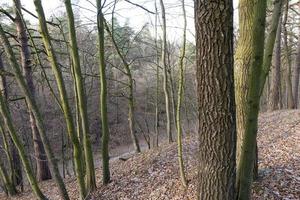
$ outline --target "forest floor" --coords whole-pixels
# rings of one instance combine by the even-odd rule
[[[196,136],[186,137],[184,141],[184,158],[186,167],[187,177],[189,181],[188,188],[184,189],[181,185],[178,175],[177,147],[176,144],[161,144],[159,148],[149,150],[131,157],[125,161],[118,159],[111,160],[111,168],[112,182],[106,186],[101,185],[101,169],[97,169],[97,177],[98,187],[97,191],[90,195],[92,200],[108,200],[112,199],[121,200],[175,200],[196,199],[197,155],[197,148],[198,146]],[[259,120],[258,146],[259,152],[259,179],[253,184],[253,199],[266,200],[264,199],[285,200],[293,200],[300,199],[300,110],[285,110],[261,114]],[[56,186],[52,181],[41,183],[41,188],[49,198],[54,200],[59,199]],[[78,199],[78,191],[74,177],[65,180],[72,199]],[[30,191],[27,191],[12,199],[31,200],[35,198]],[[0,199],[5,199],[1,194]]]

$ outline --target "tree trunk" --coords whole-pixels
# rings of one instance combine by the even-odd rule
[[[280,18],[279,24],[277,29],[276,38],[276,42],[274,51],[273,62],[273,66],[272,73],[270,97],[269,106],[269,110],[273,111],[279,109],[280,87],[281,89],[281,74],[280,70],[281,66],[281,35],[282,25],[282,21]]]
[[[290,109],[294,109],[295,107],[293,93],[292,89],[291,72],[291,64],[290,51],[288,45],[288,39],[287,26],[287,22],[289,7],[289,2],[288,0],[286,1],[285,12],[285,16],[283,21],[283,25],[284,43],[285,56],[286,64],[286,70],[285,79],[286,83],[287,101],[287,108]]]
[[[236,127],[235,113],[234,90],[233,65],[233,6],[231,0],[221,0],[217,1],[209,0],[195,0],[195,7],[196,45],[196,62],[198,89],[197,88],[199,107],[199,128],[198,132],[199,136],[199,148],[198,189],[198,199],[231,200],[235,198],[235,179]]]
[[[266,0],[242,0],[239,5],[240,17],[240,35],[236,52],[236,74],[235,74],[239,84],[239,92],[237,96],[240,103],[242,99],[243,104],[236,104],[243,107],[243,113],[237,116],[238,118],[242,116],[243,122],[243,135],[238,134],[239,139],[238,142],[238,154],[239,152],[237,171],[237,182],[238,200],[250,199],[251,193],[251,187],[253,176],[253,168],[256,157],[256,140],[258,121],[259,104],[261,93],[261,85],[263,74],[264,51],[266,6]],[[247,99],[242,94],[241,80],[247,84],[243,86],[247,88]],[[244,76],[245,80],[242,79]]]
[[[105,59],[104,38],[104,17],[102,11],[102,0],[97,0],[97,11],[98,9],[97,16],[98,37],[99,51],[99,60],[100,82],[100,105],[101,111],[102,133],[102,171],[103,179],[102,177],[103,184],[108,184],[110,180],[109,158],[109,132],[108,121],[107,100],[107,92],[106,71]]]
[[[161,11],[162,15],[162,21],[163,25],[162,27],[163,31],[162,46],[162,57],[163,77],[163,85],[165,97],[165,101],[166,117],[167,122],[166,126],[166,130],[169,143],[173,142],[171,128],[170,109],[170,94],[168,84],[168,75],[167,56],[167,48],[166,29],[166,23],[165,8],[163,0],[160,0]]]
[[[10,168],[10,177],[12,181],[15,186],[24,184],[23,183],[23,181],[22,168],[19,155],[18,154],[17,150],[13,142],[11,137],[8,135],[9,136],[5,139],[7,143],[7,152]],[[5,75],[1,75],[0,78],[0,89],[2,93],[4,98],[7,99],[7,86],[6,79]],[[0,54],[0,70],[5,70],[4,65],[2,60],[2,56]],[[3,136],[6,136],[5,128],[3,126]],[[10,145],[10,149],[9,147]]]
[[[158,12],[157,7],[156,0],[155,1],[155,9],[156,13],[155,20],[155,40],[156,58],[156,88],[155,95],[156,93],[155,106],[155,146],[158,147],[159,145],[159,83],[159,51],[157,42],[158,38],[157,30]]]
[[[298,97],[299,91],[299,81],[300,65],[300,36],[299,31],[298,36],[298,44],[297,48],[296,59],[294,67],[294,73],[293,71],[294,75],[293,85],[294,99],[294,105],[296,110],[298,107],[299,101]]]
[[[64,0],[68,18],[69,30],[69,38],[71,46],[71,50],[75,80],[76,90],[77,93],[79,110],[81,122],[83,135],[83,141],[84,153],[86,168],[86,188],[88,194],[96,189],[95,169],[94,164],[92,148],[89,135],[89,125],[87,113],[86,97],[85,92],[84,84],[82,78],[81,68],[80,65],[80,61],[76,36],[76,32],[74,22],[74,17],[72,8],[70,0]],[[84,190],[83,185],[81,189],[82,191],[82,195],[84,194]],[[81,196],[81,198],[86,198],[85,196]]]
[[[16,25],[18,40],[20,44],[21,65],[23,72],[24,77],[25,77],[28,88],[33,98],[35,98],[35,88],[32,76],[31,55],[28,43],[28,38],[25,27],[22,20],[22,15],[21,4],[20,0],[14,0],[15,12],[16,16],[14,21]],[[41,181],[51,179],[51,175],[45,151],[39,132],[37,128],[35,119],[31,110],[28,110],[33,141],[34,148],[34,152],[36,163],[36,176],[38,181]]]
[[[242,148],[242,143],[244,138],[246,126],[247,108],[247,100],[249,97],[249,84],[250,78],[249,74],[250,72],[251,58],[253,54],[252,43],[254,39],[253,25],[254,13],[255,10],[254,5],[257,0],[241,0],[239,4],[239,21],[240,33],[237,46],[236,48],[234,73],[235,77],[235,93],[236,109],[237,131],[237,166],[239,165]]]

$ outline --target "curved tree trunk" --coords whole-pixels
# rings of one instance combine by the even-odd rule
[[[198,89],[197,88],[199,107],[199,148],[198,189],[198,199],[230,200],[235,199],[235,174],[236,130],[233,69],[233,9],[232,0],[221,0],[217,1],[209,0],[195,0],[196,45],[197,52],[196,55],[197,64],[196,62]]]

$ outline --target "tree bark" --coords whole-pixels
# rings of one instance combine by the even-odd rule
[[[235,187],[236,131],[233,67],[233,6],[231,0],[221,0],[217,1],[209,0],[195,0],[196,46],[197,54],[196,52],[197,85],[199,117],[199,148],[198,189],[198,199],[205,200],[231,200],[235,198]]]
[[[239,152],[237,171],[237,182],[238,200],[250,199],[251,195],[251,187],[253,176],[253,168],[256,157],[256,141],[258,121],[259,104],[261,93],[261,82],[263,74],[264,51],[266,7],[266,0],[242,0],[239,5],[240,17],[240,24],[241,30],[235,57],[236,59],[236,77],[238,76],[239,84],[244,80],[248,91],[247,98],[243,98],[242,91],[243,88],[239,85],[239,93],[237,96],[243,103],[238,106],[242,106],[243,113],[237,117],[242,117],[244,125],[242,130],[244,134],[238,133],[238,154]],[[241,79],[244,75],[245,80]]]
[[[270,97],[269,106],[269,110],[273,111],[279,109],[279,100],[281,93],[280,95],[281,81],[281,71],[280,73],[281,65],[281,35],[282,25],[282,21],[280,18],[279,24],[277,29],[275,46],[273,60],[273,66],[272,73]]]

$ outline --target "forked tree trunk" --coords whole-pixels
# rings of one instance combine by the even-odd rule
[[[296,109],[298,108],[299,100],[299,83],[300,67],[300,35],[300,31],[299,30],[298,37],[297,50],[296,55],[296,59],[294,67],[294,77],[293,84],[294,100],[294,104]],[[300,5],[299,6],[300,8]]]
[[[236,130],[234,92],[233,65],[233,6],[232,0],[221,0],[217,1],[209,0],[195,0],[196,47],[197,51],[196,56],[197,81],[198,85],[197,89],[199,106],[199,147],[200,147],[198,155],[199,160],[198,177],[198,199],[230,200],[235,199],[235,174]]]

